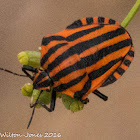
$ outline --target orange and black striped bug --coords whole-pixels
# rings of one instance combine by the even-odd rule
[[[129,34],[119,23],[114,20],[107,18],[101,17],[97,17],[91,18],[84,18],[76,21],[70,25],[64,30],[55,34],[51,35],[47,35],[43,38],[41,48],[41,57],[40,61],[41,67],[45,70],[39,70],[36,68],[24,65],[22,69],[25,74],[33,81],[33,88],[36,89],[41,90],[40,94],[41,94],[43,90],[47,90],[51,86],[53,86],[50,108],[45,105],[38,100],[40,95],[36,101],[37,102],[30,107],[34,108],[28,127],[30,125],[34,112],[36,104],[40,104],[47,110],[50,112],[54,110],[56,97],[56,92],[61,92],[79,100],[85,103],[89,102],[87,96],[91,93],[95,94],[101,98],[106,101],[108,97],[103,94],[97,90],[99,87],[103,87],[113,83],[119,78],[120,78],[127,69],[131,63],[133,59],[134,55],[134,49],[131,38]],[[34,77],[29,74],[27,70],[35,73]]]

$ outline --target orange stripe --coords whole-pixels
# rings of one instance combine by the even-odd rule
[[[122,76],[118,73],[116,72],[113,74],[116,79],[118,79]]]
[[[70,91],[71,90],[67,90],[65,91],[60,92],[64,94],[65,94],[73,98],[74,96],[74,92]]]
[[[46,51],[46,46],[42,45],[41,48],[41,55],[40,59],[42,59],[42,57],[46,54],[47,50]]]
[[[134,51],[134,46],[133,47],[132,45],[131,50]]]
[[[33,80],[33,82],[35,82],[40,73],[40,70],[39,72],[35,74],[35,76]]]
[[[105,24],[109,24],[109,18],[105,18],[104,23]]]
[[[120,25],[120,23],[116,22],[115,25]]]
[[[50,87],[49,86],[47,87],[38,88],[37,90],[50,90]]]
[[[92,54],[93,54],[98,51],[97,45],[95,46],[90,48],[86,50],[79,55],[81,59],[82,58],[83,58]]]
[[[60,44],[61,43],[67,43],[67,41],[63,40],[62,41],[58,40],[53,40],[55,41],[51,41],[47,46],[42,45],[41,48],[41,60],[43,56],[47,53],[49,49],[56,45]]]
[[[94,23],[97,24],[98,24],[98,17],[94,17],[93,20]]]
[[[74,79],[78,78],[78,77],[83,75],[85,73],[85,69],[80,69],[78,70],[73,72],[63,77],[58,81],[55,81],[54,86],[55,87],[56,87],[63,83],[64,84],[69,82]],[[60,83],[60,81],[61,81],[61,82]]]
[[[98,46],[97,44],[98,50],[102,50],[101,49],[111,45],[113,45],[126,39],[130,39],[130,38],[127,32],[126,33],[113,38],[108,40],[104,42],[99,44]]]
[[[48,80],[50,78],[47,76],[45,77],[40,81],[37,83],[39,84],[45,81],[46,80]]]
[[[52,70],[49,74],[51,77],[55,75],[53,74],[55,74],[64,69],[74,64],[79,61],[80,61],[80,57],[76,54],[75,54],[71,56],[66,59],[61,63],[59,64],[61,65],[59,65]]]
[[[66,29],[60,32],[56,33],[55,34],[55,35],[59,35],[65,37],[67,37],[75,33],[83,30],[87,30],[87,29],[99,26],[98,24],[89,24],[91,25],[83,26],[78,28],[72,29]]]
[[[128,68],[128,66],[127,66],[122,63],[122,65],[120,67],[126,71]]]
[[[132,62],[133,58],[133,57],[128,56],[130,55],[126,55],[125,59],[126,59]]]
[[[82,25],[87,25],[86,18],[82,18],[84,19],[81,19]]]
[[[72,93],[75,93],[75,91],[79,91],[82,90],[82,89],[87,81],[88,81],[89,78],[87,74],[86,77],[81,80],[83,81],[80,82],[75,85],[74,85],[66,90],[64,91],[62,91],[62,93],[67,94],[69,93],[70,95],[68,95],[72,97],[75,95]],[[69,91],[70,91],[71,92],[69,92]]]

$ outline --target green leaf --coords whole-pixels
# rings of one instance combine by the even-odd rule
[[[40,59],[41,53],[36,51],[23,51],[18,54],[18,59],[20,63],[24,65],[28,65],[33,67],[40,68]]]
[[[47,105],[50,104],[51,96],[51,92],[43,91],[40,96],[39,98],[39,102],[40,101],[45,104]],[[31,102],[33,105],[36,101],[39,95],[40,91],[35,89],[34,88],[33,93],[31,98]],[[39,108],[42,106],[38,104],[36,107]]]
[[[23,96],[27,96],[31,97],[33,92],[33,84],[29,83],[27,83],[21,88],[21,92]]]
[[[84,106],[84,104],[80,101],[69,96],[65,94],[62,94],[62,101],[64,105],[67,109],[73,111],[71,112],[76,112],[82,110]]]
[[[70,105],[70,109],[72,112],[76,112],[82,110],[84,106],[84,104],[80,101],[76,101],[72,102],[72,104]]]

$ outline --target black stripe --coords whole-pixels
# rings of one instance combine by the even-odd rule
[[[54,69],[55,67],[66,59],[74,54],[77,54],[75,53],[79,54],[88,49],[105,41],[113,38],[120,35],[125,33],[125,32],[124,28],[119,28],[116,30],[114,30],[110,32],[108,32],[92,39],[82,42],[79,43],[74,46],[73,46],[57,57],[52,63],[48,65],[48,70],[50,71]]]
[[[104,17],[98,17],[98,23],[103,24],[105,19]]]
[[[93,80],[101,76],[106,73],[109,69],[122,59],[122,57],[119,58],[115,60],[110,61],[109,63],[103,66],[97,70],[93,71],[94,72],[89,73],[89,79],[92,80]]]
[[[71,35],[66,38],[67,41],[73,41],[83,36],[95,31],[104,27],[103,25],[95,27],[89,29],[80,31],[75,33]]]
[[[121,75],[124,75],[122,74],[126,71],[120,67],[118,68],[117,68],[116,72]]]
[[[48,86],[49,81],[47,80],[44,81],[39,84],[36,84],[36,86],[33,82],[35,88],[38,89],[38,88],[42,88]]]
[[[123,63],[124,63],[128,68],[131,63],[131,61],[126,59],[125,59]]]
[[[128,53],[129,56],[134,57],[134,51],[130,50]]]
[[[86,17],[87,24],[92,24],[93,22],[93,17],[88,17],[87,19]]]
[[[77,77],[79,78],[74,79],[71,81],[65,84],[62,84],[56,87],[55,86],[55,91],[61,92],[75,85],[81,81],[86,75],[86,73],[82,74],[84,75]]]
[[[88,80],[85,84],[81,91],[79,91],[75,92],[74,97],[75,98],[79,100],[82,99],[82,98],[88,91],[91,87],[91,80],[89,78]]]
[[[83,61],[80,61],[64,69],[59,72],[54,76],[52,78],[53,81],[57,81],[61,78],[71,73],[72,72],[77,71],[75,70],[81,69],[86,67],[84,63],[81,62]]]
[[[94,55],[91,55],[84,58],[84,62],[87,67],[91,65],[92,64],[94,64],[100,60],[104,57],[107,56],[107,55],[119,50],[125,47],[128,47],[131,43],[131,39],[128,39],[121,41],[113,45],[111,45],[98,51],[99,52],[94,53]]]
[[[47,53],[43,56],[40,62],[41,64],[42,67],[48,59],[52,54],[56,52],[57,49],[61,48],[61,47],[66,45],[68,43],[60,43],[62,44],[58,44],[49,49]]]
[[[67,29],[70,29],[77,28],[82,26],[82,23],[80,19],[76,21],[75,22],[68,26],[67,25]]]
[[[100,60],[104,57],[107,56],[107,55],[112,53],[123,48],[124,47],[129,46],[131,44],[131,40],[129,39],[127,39],[125,40],[115,44],[102,49],[102,50],[99,51],[89,56],[82,58],[81,57],[81,61],[79,61],[76,63],[64,69],[59,72],[54,76],[51,78],[55,81],[57,81],[61,78],[65,76],[70,73],[79,69],[82,69],[97,63]]]
[[[117,80],[112,73],[105,81],[102,85],[101,87],[103,87],[113,83]]]
[[[44,37],[42,40],[42,45],[46,46],[47,45],[52,41],[55,40],[62,41],[60,40],[65,40],[67,39],[61,36],[51,36],[49,37]]]
[[[110,19],[109,22],[109,24],[115,24],[117,22],[114,20]]]
[[[46,75],[47,77],[47,73],[45,72],[41,72],[38,76],[34,82],[34,86],[35,85],[39,82],[41,81],[39,80],[42,80]]]

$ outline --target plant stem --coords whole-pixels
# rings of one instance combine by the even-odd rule
[[[136,2],[126,17],[122,22],[121,25],[122,27],[126,28],[126,27],[130,22],[138,11],[140,7],[140,0],[137,0]]]

